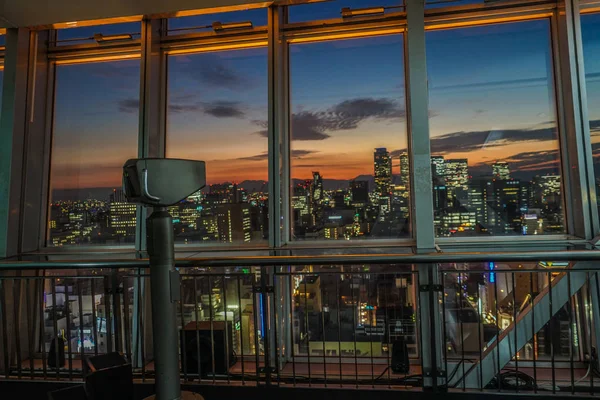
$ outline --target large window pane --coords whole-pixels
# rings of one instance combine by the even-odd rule
[[[409,159],[407,153],[403,51],[403,36],[391,36],[294,45],[290,48],[292,113],[291,118],[291,154],[293,235],[295,239],[328,239],[395,238],[409,235]]]
[[[527,235],[555,234],[564,232],[564,219],[558,134],[555,110],[549,20],[427,32],[427,52],[430,98],[430,121],[434,200],[436,232],[438,236]]]
[[[121,189],[122,166],[127,159],[137,157],[139,90],[139,60],[57,66],[54,124],[51,160],[51,201],[49,209],[48,246],[82,244],[122,244],[133,243],[135,234],[135,205],[126,203]]]
[[[252,49],[213,53],[207,53],[169,57],[167,156],[206,161],[208,187],[170,209],[173,216],[176,242],[187,244],[209,242],[236,243],[260,242],[268,238],[268,144],[266,131],[267,109],[267,49]]]
[[[596,191],[600,194],[600,87],[600,14],[590,14],[581,16],[581,26],[582,32],[586,79],[586,86],[589,118],[594,161],[594,168],[596,180]],[[598,204],[600,208],[600,200]]]

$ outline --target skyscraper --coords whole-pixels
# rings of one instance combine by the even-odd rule
[[[400,155],[400,180],[401,184],[407,187],[409,186],[410,178],[410,165],[409,160],[408,153],[405,152]]]
[[[392,164],[390,155],[386,148],[376,148],[374,154],[374,175],[377,195],[382,196],[389,196],[390,189],[392,181]]]
[[[445,160],[444,167],[445,169],[444,174],[446,181],[446,186],[450,189],[455,189],[462,188],[467,189],[469,179],[468,166],[468,159],[449,159]]]
[[[251,242],[251,212],[249,204],[239,203],[231,203],[217,206],[216,210],[219,240],[224,243],[243,242]]]
[[[492,169],[494,178],[502,180],[506,180],[510,179],[510,172],[509,167],[507,162],[494,162],[496,163],[492,164]]]
[[[363,207],[367,205],[369,200],[368,185],[368,181],[357,181],[355,180],[351,182],[352,204],[355,207]]]
[[[432,172],[433,184],[440,186],[445,186],[445,172],[446,170],[445,165],[445,161],[443,156],[432,156],[431,158]]]
[[[318,171],[313,173],[313,179],[311,183],[310,190],[310,202],[312,214],[312,226],[319,225],[322,221],[324,205],[324,201],[323,178]]]

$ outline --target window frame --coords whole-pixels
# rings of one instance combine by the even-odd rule
[[[380,16],[344,20],[340,18],[287,24],[288,5],[271,5],[268,10],[268,25],[229,33],[202,32],[167,35],[165,18],[151,17],[141,20],[142,38],[113,45],[86,44],[55,46],[49,47],[48,100],[53,103],[55,67],[64,63],[81,63],[97,61],[109,61],[127,58],[140,59],[141,66],[140,129],[138,140],[139,156],[148,155],[150,146],[164,155],[167,118],[166,114],[167,70],[165,62],[168,55],[229,50],[266,46],[268,50],[269,90],[268,96],[269,152],[269,244],[221,244],[177,245],[177,250],[193,251],[268,250],[318,248],[386,248],[419,246],[413,233],[413,238],[375,239],[360,241],[292,241],[290,235],[292,223],[290,209],[290,139],[289,44],[368,37],[402,33],[406,35],[406,11],[393,12]],[[425,31],[532,20],[543,18],[551,19],[551,33],[555,104],[558,126],[563,177],[563,199],[572,188],[571,177],[565,174],[567,162],[576,150],[565,148],[562,139],[565,135],[565,111],[562,97],[565,89],[560,74],[560,60],[566,56],[557,51],[557,22],[559,6],[549,1],[543,3],[523,0],[500,4],[483,4],[425,9]],[[581,229],[572,228],[573,217],[565,202],[565,234],[519,238],[528,244],[587,241],[592,238],[573,234]],[[430,242],[445,246],[475,245],[479,243],[501,243],[514,241],[514,237],[486,237],[466,238],[426,238]],[[47,247],[44,233],[40,240],[40,249],[50,252],[62,251],[113,250],[112,246],[73,246],[62,248]],[[144,251],[144,209],[139,206],[136,251]],[[147,127],[144,121],[151,110],[159,112],[159,126]],[[47,233],[48,190],[44,191],[42,231]],[[148,70],[145,65],[158,47],[158,64],[163,67]],[[587,0],[581,11],[592,12],[592,7],[600,6],[598,0]],[[415,211],[419,204],[413,201],[411,205],[411,226],[416,226]],[[47,106],[47,125],[53,126],[53,105]],[[405,58],[404,75],[407,89],[408,65]],[[157,96],[151,108],[147,96]],[[413,151],[409,145],[409,156],[412,170]],[[148,135],[148,130],[157,130],[160,135]],[[49,179],[49,154],[45,176]],[[411,192],[417,191],[418,182],[414,182]],[[50,139],[53,132],[51,126],[46,133]],[[589,192],[589,187],[582,187],[581,191]],[[404,45],[406,54],[407,39],[405,35]],[[116,249],[127,248],[119,245]],[[281,153],[279,144],[283,145]]]

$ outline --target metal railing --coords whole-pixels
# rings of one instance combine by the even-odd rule
[[[454,253],[296,257],[256,257],[189,259],[176,261],[181,277],[181,297],[177,314],[182,381],[205,384],[377,388],[432,388],[436,390],[487,390],[507,392],[592,393],[599,387],[596,332],[600,332],[598,317],[600,295],[596,264],[600,257],[598,251],[570,251],[562,252],[482,253]],[[0,262],[0,376],[4,379],[82,380],[82,360],[89,356],[119,350],[133,366],[135,378],[144,381],[154,379],[152,344],[154,339],[151,328],[150,283],[147,260],[92,262]]]

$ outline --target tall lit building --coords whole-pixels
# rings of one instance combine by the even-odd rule
[[[109,208],[110,215],[109,220],[109,227],[113,228],[114,232],[117,236],[131,236],[135,235],[136,223],[136,211],[137,209],[136,204],[124,202],[111,202]]]
[[[390,155],[386,148],[376,148],[374,154],[374,172],[376,191],[379,196],[387,196],[389,193],[392,181],[392,163]]]
[[[312,217],[312,226],[322,223],[324,204],[324,196],[323,179],[319,172],[313,172],[313,177],[310,188],[310,205]]]
[[[378,202],[379,214],[379,220],[382,221],[391,212],[391,202],[392,168],[392,162],[391,157],[386,148],[376,148],[374,154],[374,173],[376,190],[376,194]]]
[[[434,185],[441,186],[445,186],[446,181],[445,180],[445,176],[446,170],[445,165],[445,161],[443,156],[431,156],[432,176]]]
[[[509,180],[510,178],[510,173],[509,166],[507,162],[494,162],[496,163],[492,164],[492,169],[493,175],[495,179],[505,180]]]
[[[249,204],[239,203],[227,204],[219,205],[216,210],[219,240],[224,243],[243,242],[251,242],[251,207]]]
[[[462,188],[467,189],[469,179],[468,166],[468,159],[449,159],[444,161],[444,174],[446,181],[446,186],[450,189],[455,189]]]
[[[409,160],[408,153],[405,152],[400,155],[400,180],[401,184],[407,187],[409,186],[410,178],[410,165]]]
[[[514,232],[519,230],[521,226],[521,218],[522,214],[521,209],[521,188],[519,180],[510,180],[506,181],[498,180],[491,184],[491,189],[487,194],[487,201],[491,206],[494,216],[493,223],[491,227],[496,234],[505,234],[510,232]]]
[[[357,180],[351,182],[352,205],[355,207],[363,207],[367,205],[369,201],[368,181],[355,181]]]

